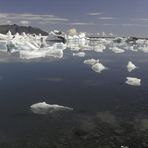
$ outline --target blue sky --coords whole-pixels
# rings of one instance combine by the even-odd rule
[[[0,5],[0,24],[15,24],[13,23],[24,25],[30,25],[42,28],[43,29],[49,31],[53,29],[59,29],[65,31],[71,28],[75,28],[79,31],[90,32],[90,33],[103,32],[103,31],[108,33],[111,32],[118,35],[125,36],[129,35],[146,36],[148,37],[148,0],[0,0],[1,4]]]

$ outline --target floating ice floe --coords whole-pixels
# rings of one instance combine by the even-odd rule
[[[84,60],[84,64],[93,65],[94,65],[94,64],[99,62],[99,59],[96,60],[92,58],[93,59]]]
[[[23,50],[19,52],[20,54],[20,58],[23,59],[29,59],[27,60],[32,59],[38,58],[47,57],[62,58],[63,56],[63,50],[61,49],[62,50],[58,49],[47,48],[45,49],[39,50],[35,50],[27,51]]]
[[[42,115],[47,114],[48,114],[59,111],[71,111],[74,109],[69,107],[53,104],[54,105],[48,104],[45,102],[40,102],[35,104],[34,104],[30,106],[31,109],[33,113],[38,114],[44,114]]]
[[[98,73],[101,73],[102,71],[108,69],[101,63],[97,63],[92,65],[92,70]]]
[[[129,73],[130,72],[137,68],[136,65],[134,65],[130,60],[127,65],[127,69]]]
[[[85,57],[86,53],[85,55],[85,52],[79,52],[77,53],[73,53],[73,56],[84,57]]]
[[[54,43],[53,46],[54,49],[59,49],[63,50],[67,48],[66,44],[62,43]]]
[[[118,47],[111,47],[110,49],[115,53],[122,53],[126,51]]]
[[[140,86],[141,84],[141,79],[136,78],[132,77],[126,77],[127,80],[125,82],[126,84],[136,86]]]
[[[23,59],[33,59],[38,58],[45,57],[45,52],[37,51],[26,51],[22,50],[24,51],[20,51],[20,58]]]
[[[96,46],[95,45],[94,50],[96,52],[103,52],[106,48],[106,46],[102,44],[100,44]]]
[[[143,46],[145,47],[141,47],[141,49],[144,53],[148,53],[148,46]]]

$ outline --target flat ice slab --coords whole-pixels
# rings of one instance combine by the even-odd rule
[[[136,86],[140,86],[141,84],[141,79],[136,78],[132,77],[126,77],[127,80],[125,82],[126,84]]]
[[[48,114],[59,111],[70,111],[74,109],[69,107],[68,107],[55,104],[48,104],[45,102],[38,102],[40,103],[36,103],[30,106],[31,109],[33,113],[38,114]]]

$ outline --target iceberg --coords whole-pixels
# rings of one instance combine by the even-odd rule
[[[7,42],[3,40],[1,41],[0,39],[0,51],[4,51],[7,52]]]
[[[104,65],[100,63],[95,63],[97,64],[92,65],[92,70],[98,73],[101,73],[102,71],[107,69]]]
[[[45,52],[37,51],[26,51],[22,50],[24,51],[20,51],[20,58],[23,59],[28,59],[26,60],[38,58],[45,57],[46,53],[45,55]]]
[[[148,46],[145,46],[140,49],[145,53],[148,53]]]
[[[57,58],[63,58],[63,56],[64,54],[62,49],[51,49],[53,48],[49,49],[46,51],[45,57],[46,56]],[[49,48],[50,48],[50,47],[49,46]]]
[[[106,48],[106,46],[102,44],[100,44],[96,46],[95,45],[94,50],[96,52],[103,52]]]
[[[20,54],[20,58],[23,59],[29,59],[27,60],[32,59],[38,58],[47,57],[62,58],[63,56],[63,50],[57,49],[48,48],[40,50],[35,50],[27,51],[23,50],[19,52]]]
[[[127,69],[129,73],[130,72],[137,68],[130,60],[127,65]]]
[[[40,103],[36,103],[30,106],[32,112],[36,114],[40,114],[43,115],[48,114],[59,111],[71,111],[74,109],[69,107],[68,107],[55,104],[48,104],[45,102],[38,102]]]
[[[122,53],[126,51],[118,47],[111,47],[110,49],[115,53]]]
[[[73,53],[73,56],[84,57],[85,57],[86,53],[85,55],[85,52],[79,52],[77,53]]]
[[[141,79],[136,78],[132,77],[126,77],[127,80],[125,82],[126,84],[136,86],[140,86],[141,84]]]
[[[93,59],[84,60],[84,64],[90,65],[94,65],[94,64],[99,62],[99,58],[98,60],[96,60],[92,58]]]

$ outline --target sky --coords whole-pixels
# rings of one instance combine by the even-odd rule
[[[96,33],[100,32],[112,33],[116,35],[125,36],[133,35],[134,36],[141,36],[148,37],[148,0],[0,0],[0,24],[13,24],[24,25],[28,26],[29,25],[40,28],[46,31],[50,31],[54,29],[65,31],[71,28],[75,28],[81,32]]]

